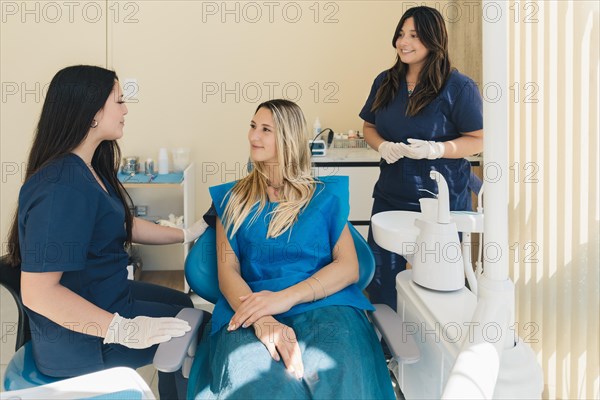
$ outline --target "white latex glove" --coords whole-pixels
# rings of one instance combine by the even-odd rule
[[[184,234],[184,242],[182,243],[187,243],[195,241],[199,237],[203,234],[208,226],[208,224],[201,218],[188,228],[182,229]]]
[[[437,159],[443,157],[445,150],[445,146],[443,142],[438,142],[415,139],[410,138],[407,140],[409,144],[400,143],[404,151],[404,156],[409,158],[416,159],[427,159],[432,160]]]
[[[168,341],[174,337],[181,337],[187,332],[191,330],[191,328],[187,321],[176,318],[169,317],[155,318],[143,316],[139,316],[132,319],[122,317],[116,312],[109,326],[107,334],[103,342],[104,344],[117,343],[129,348],[136,349],[144,349],[152,346],[156,344]]]
[[[383,159],[389,164],[392,164],[396,162],[405,155],[401,143],[397,143],[386,141],[379,145],[378,151]]]

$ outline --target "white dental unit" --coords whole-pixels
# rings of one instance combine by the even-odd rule
[[[396,279],[398,299],[396,318],[402,321],[402,330],[391,340],[406,343],[409,336],[413,338],[420,352],[419,361],[399,364],[395,372],[401,389],[406,398],[446,399],[541,398],[543,386],[542,371],[532,350],[518,338],[514,328],[514,285],[508,276],[508,174],[500,172],[508,170],[508,101],[505,96],[504,101],[484,102],[484,149],[485,205],[486,217],[481,213],[449,212],[448,191],[445,179],[434,170],[430,176],[438,182],[438,198],[421,202],[423,212],[393,211],[373,215],[371,222],[375,241],[384,249],[406,256],[413,269],[401,272]],[[498,21],[483,23],[484,82],[494,82],[501,88],[508,89],[507,50],[507,4],[495,2],[495,6],[502,8],[504,18]],[[484,233],[484,269],[473,273],[469,249],[460,245],[458,232],[463,232],[463,239],[471,233]],[[493,179],[486,175],[486,165],[495,166],[499,172]],[[471,289],[464,287],[465,275]]]
[[[401,389],[407,399],[457,398],[522,398],[527,399],[540,398],[543,384],[541,370],[531,349],[517,338],[514,328],[512,282],[508,280],[494,280],[482,273],[473,273],[469,247],[460,244],[458,232],[465,234],[484,232],[484,213],[449,212],[448,188],[444,178],[434,170],[430,177],[438,182],[438,199],[426,199],[433,204],[422,206],[423,212],[397,211],[382,212],[371,217],[374,239],[382,248],[405,256],[413,268],[399,273],[395,282],[398,295],[397,318],[402,319],[402,328],[392,340],[406,342],[410,336],[417,345],[421,356],[417,362],[399,363],[394,371]],[[470,290],[464,286],[465,275],[469,283]],[[486,266],[494,260],[486,260]]]

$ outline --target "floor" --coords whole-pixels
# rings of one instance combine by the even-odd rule
[[[172,270],[174,271],[146,271],[142,272],[141,279],[142,281],[152,283],[159,285],[164,286],[181,291],[185,290],[184,289],[184,276],[183,271]]]
[[[3,388],[4,374],[7,366],[14,353],[16,329],[18,318],[17,308],[11,295],[4,287],[0,286],[0,392]],[[151,271],[143,273],[142,280],[174,288],[174,289],[183,290],[183,271]],[[136,370],[148,384],[158,399],[158,384],[157,373],[152,365],[149,365]],[[196,308],[212,311],[212,304],[208,303],[192,292],[191,298]]]

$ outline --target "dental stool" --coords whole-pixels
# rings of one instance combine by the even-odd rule
[[[15,353],[7,366],[4,379],[3,386],[5,390],[15,390],[24,389],[52,383],[62,379],[48,376],[41,373],[37,368],[34,360],[31,339],[31,334],[29,326],[29,321],[20,296],[20,283],[21,271],[19,267],[13,267],[8,264],[6,255],[0,259],[0,285],[6,288],[15,301],[18,312],[18,320],[16,329],[4,333],[8,334],[16,334]]]

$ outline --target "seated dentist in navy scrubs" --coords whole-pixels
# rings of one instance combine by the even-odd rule
[[[12,264],[21,268],[21,296],[30,320],[34,358],[39,371],[53,377],[70,377],[118,366],[137,368],[151,363],[158,344],[183,335],[190,330],[188,323],[174,317],[182,308],[194,306],[188,296],[182,292],[146,283],[127,280],[128,257],[125,247],[133,242],[148,244],[167,244],[193,241],[202,234],[206,226],[203,219],[185,230],[161,226],[133,217],[128,206],[131,200],[117,178],[120,150],[116,140],[122,137],[127,110],[118,79],[114,71],[92,66],[72,66],[59,71],[52,80],[44,103],[29,157],[26,178],[19,195],[18,211],[9,236],[9,258]],[[184,398],[187,383],[180,372],[168,374],[159,372],[159,390],[161,399]]]
[[[483,150],[483,129],[482,100],[476,84],[468,77],[451,68],[448,52],[448,35],[442,15],[434,8],[420,6],[408,9],[401,18],[394,33],[392,44],[397,53],[395,65],[376,76],[367,100],[359,115],[364,121],[364,136],[370,147],[379,151],[381,157],[379,178],[374,187],[372,215],[380,212],[397,210],[420,211],[419,197],[431,197],[426,191],[437,193],[437,183],[428,177],[431,170],[439,171],[448,183],[451,210],[472,210],[469,182],[471,174],[470,164],[464,157],[479,153]],[[387,251],[376,244],[370,229],[368,239],[376,260],[376,270],[374,278],[367,289],[372,303],[384,303],[396,310],[395,276],[406,268],[406,260],[398,255]]]

